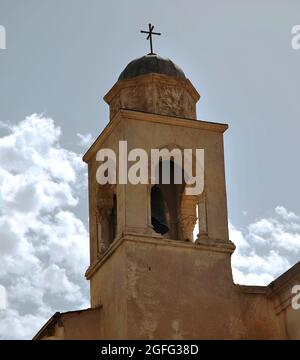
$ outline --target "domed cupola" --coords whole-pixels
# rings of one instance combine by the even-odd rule
[[[160,56],[156,54],[149,54],[134,60],[129,63],[119,76],[118,80],[122,80],[136,77],[138,76],[152,73],[161,74],[178,78],[185,78],[185,75],[181,68],[174,63],[168,58]]]
[[[195,119],[196,117],[196,104],[200,97],[198,93],[179,66],[168,58],[155,54],[151,53],[130,62],[121,73],[116,83],[109,92],[105,95],[104,100],[110,105],[110,120],[114,117],[120,109],[135,110],[164,115]]]

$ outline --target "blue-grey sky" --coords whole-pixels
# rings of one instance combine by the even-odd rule
[[[299,156],[300,109],[299,102],[300,66],[300,50],[293,50],[291,44],[291,28],[300,22],[300,1],[258,0],[251,1],[239,0],[216,1],[190,0],[150,0],[105,1],[95,0],[0,0],[0,25],[6,26],[7,50],[0,50],[0,122],[4,124],[0,129],[3,139],[9,134],[23,138],[25,126],[38,127],[35,117],[21,126],[20,122],[27,116],[36,113],[53,119],[55,126],[61,128],[59,147],[68,158],[73,167],[79,166],[72,156],[82,154],[87,149],[79,145],[78,133],[85,134],[91,133],[93,138],[97,137],[108,121],[108,109],[102,98],[113,85],[128,62],[149,52],[145,36],[139,33],[150,21],[163,36],[154,39],[154,50],[159,54],[169,57],[182,68],[202,97],[197,107],[198,119],[229,124],[229,129],[225,134],[225,158],[229,217],[237,240],[262,221],[280,216],[286,221],[297,222],[300,206],[298,186],[300,181]],[[74,207],[73,212],[85,227],[87,222],[87,199],[82,193],[78,193],[79,203],[75,206],[69,197],[66,204]],[[266,262],[277,257],[271,248],[262,252]],[[26,337],[30,332],[24,330],[23,322],[19,333],[11,330],[12,337]],[[277,234],[287,225],[271,222]],[[10,285],[3,280],[2,285],[6,290],[9,301]],[[48,121],[45,131],[56,132]],[[7,141],[3,140],[6,158],[10,156],[7,149]],[[37,136],[44,136],[41,128],[35,129]],[[26,309],[33,309],[34,300],[26,305]],[[293,235],[300,227],[289,229]],[[14,309],[20,315],[25,308]],[[282,262],[282,269],[291,262]],[[31,145],[36,140],[26,138]]]

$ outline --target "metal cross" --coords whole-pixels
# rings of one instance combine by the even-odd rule
[[[155,54],[153,53],[152,36],[153,35],[161,35],[161,33],[153,32],[154,26],[153,27],[150,23],[149,25],[149,31],[145,31],[141,30],[141,33],[145,33],[148,34],[147,39],[148,41],[150,38],[150,51],[151,51],[149,55]]]

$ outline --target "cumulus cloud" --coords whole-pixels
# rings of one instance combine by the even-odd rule
[[[4,286],[0,285],[0,311],[3,310],[5,310],[7,306],[6,292],[6,288]]]
[[[54,312],[80,308],[88,306],[88,287],[83,275],[88,263],[88,235],[85,225],[74,213],[79,200],[78,196],[82,191],[86,191],[86,171],[79,155],[62,147],[60,143],[61,130],[51,119],[33,114],[16,125],[1,123],[8,133],[0,139],[0,264],[0,339],[18,339],[31,338],[34,334]]]
[[[273,216],[266,218],[260,219],[248,226],[247,231],[243,231],[236,228],[231,223],[229,227],[231,240],[236,244],[237,248],[232,258],[234,280],[238,283],[253,285],[267,285],[277,277],[287,270],[293,265],[300,260],[300,217],[281,206],[277,206],[274,211]]]
[[[296,214],[292,212],[288,212],[283,206],[278,206],[275,208],[275,212],[279,215],[285,220],[299,220],[299,218]]]
[[[80,142],[79,140],[79,145],[83,147],[87,147],[91,145],[93,141],[93,139],[92,134],[88,133],[89,134],[85,134],[77,133],[77,137],[78,135]]]

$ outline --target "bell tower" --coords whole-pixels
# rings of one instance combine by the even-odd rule
[[[228,236],[227,204],[224,165],[223,134],[228,126],[224,124],[196,120],[196,104],[201,97],[182,70],[169,59],[152,53],[128,63],[118,80],[104,98],[109,107],[110,117],[108,124],[84,156],[84,161],[88,164],[90,247],[90,265],[86,273],[91,285],[91,307],[102,306],[101,338],[219,338],[238,337],[236,331],[239,320],[238,299],[235,291],[227,291],[233,288],[230,258],[235,248]],[[153,174],[148,166],[147,179],[135,184],[119,181],[121,172],[128,172],[131,165],[139,159],[135,153],[135,149],[142,149],[148,160],[154,148],[160,150],[160,157],[156,170],[160,170],[167,163],[171,171],[170,182],[166,185],[158,175],[157,182],[151,181]],[[191,149],[193,156],[199,148],[204,150],[204,186],[200,194],[187,195],[188,182],[177,183],[175,174],[180,174],[185,179],[180,156],[187,149]],[[114,153],[116,166],[116,183],[101,184],[97,181],[97,172],[101,162],[98,155],[100,149],[108,149]],[[221,298],[225,308],[219,306]],[[224,320],[229,326],[224,328]],[[211,328],[204,324],[214,324]]]

